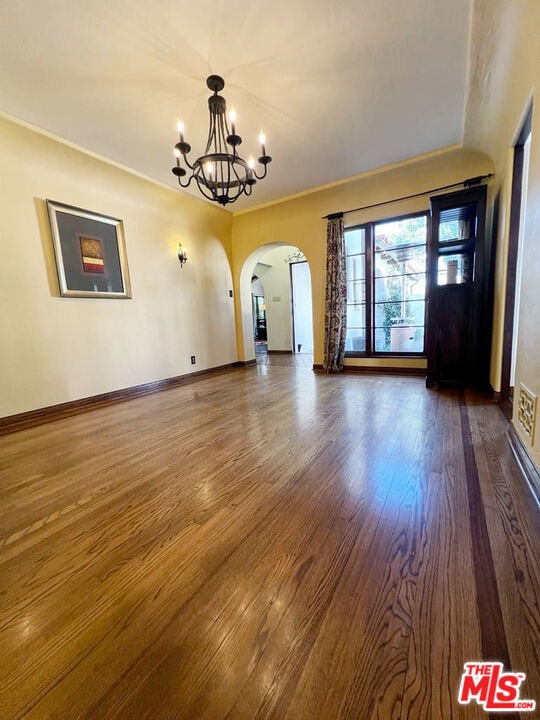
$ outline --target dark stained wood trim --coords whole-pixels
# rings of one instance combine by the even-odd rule
[[[365,350],[368,355],[373,352],[374,344],[373,311],[374,283],[373,284],[374,244],[374,222],[370,222],[364,225],[365,277],[365,313],[366,331],[365,335],[366,341]]]
[[[403,375],[407,375],[421,377],[425,377],[426,373],[426,368],[397,367],[381,366],[346,365],[345,365],[343,369],[345,373],[361,373],[380,374]]]
[[[348,365],[344,365],[343,370],[344,373],[376,374],[403,375],[421,377],[425,377],[426,373],[426,368],[416,368],[380,366],[370,366]],[[323,364],[313,364],[313,372],[323,372]]]
[[[267,350],[267,354],[270,355],[292,355],[294,351],[290,350]]]
[[[503,335],[503,350],[501,374],[501,397],[504,401],[509,395],[513,336],[514,328],[514,314],[516,290],[517,263],[519,239],[523,175],[523,164],[524,150],[522,144],[514,147],[514,155],[512,181],[508,247],[507,260],[506,287]]]
[[[135,398],[176,387],[184,384],[231,371],[238,368],[256,365],[256,359],[248,361],[240,361],[157,381],[59,404],[0,418],[0,436],[4,435],[89,411]]]
[[[472,551],[477,597],[477,603],[483,655],[483,659],[503,662],[506,669],[511,669],[507,640],[505,631],[492,551],[488,533],[487,524],[472,436],[464,393],[460,391],[460,417],[469,507],[469,518],[472,547]]]
[[[514,317],[517,271],[517,263],[520,229],[523,180],[524,145],[531,131],[532,121],[532,104],[526,116],[514,149],[513,170],[512,175],[511,198],[507,260],[505,305],[504,316],[501,379],[501,399],[506,400],[509,396],[513,337],[514,331]]]
[[[527,482],[536,501],[540,506],[540,471],[533,461],[528,451],[512,423],[510,423],[508,431],[508,440],[522,474]]]

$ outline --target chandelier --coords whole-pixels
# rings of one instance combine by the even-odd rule
[[[232,108],[228,115],[230,130],[227,120],[225,98],[217,93],[224,88],[225,82],[220,76],[212,75],[207,78],[206,85],[214,94],[209,97],[208,102],[210,118],[208,138],[204,154],[191,163],[188,158],[191,147],[184,139],[184,126],[182,122],[178,122],[179,142],[175,145],[176,167],[172,167],[172,173],[176,176],[181,187],[187,188],[194,179],[201,193],[207,198],[224,206],[237,200],[243,194],[249,197],[257,180],[261,180],[267,175],[267,167],[273,158],[266,154],[265,145],[266,139],[262,131],[259,137],[261,152],[258,162],[263,167],[260,175],[255,169],[255,162],[251,156],[247,162],[237,152],[238,146],[242,143],[242,139],[236,132],[236,113]],[[184,178],[188,175],[188,168],[190,172],[187,182]]]

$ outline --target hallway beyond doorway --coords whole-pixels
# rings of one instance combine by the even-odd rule
[[[278,365],[276,366],[303,367],[313,369],[313,353],[268,353],[267,347],[267,343],[255,342],[255,352],[257,365]]]

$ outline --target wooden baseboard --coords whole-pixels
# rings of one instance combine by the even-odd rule
[[[344,373],[382,374],[397,375],[402,375],[420,377],[425,377],[427,372],[425,368],[403,368],[397,367],[357,366],[345,365],[343,369]],[[313,364],[313,371],[318,372],[324,372],[324,368],[322,364]]]
[[[256,365],[256,359],[246,361],[240,361],[157,381],[68,402],[0,418],[0,436],[9,434],[17,431],[86,412],[102,407],[126,401],[135,398],[169,389],[205,378],[231,371],[238,368]]]
[[[270,355],[291,355],[293,354],[292,350],[267,350],[267,354]]]
[[[416,368],[398,367],[380,366],[344,365],[344,372],[349,373],[383,374],[416,376],[419,377],[425,377],[427,372],[426,368]]]
[[[512,423],[510,423],[508,431],[508,440],[521,471],[531,490],[538,504],[540,505],[540,471],[535,464],[523,442]]]

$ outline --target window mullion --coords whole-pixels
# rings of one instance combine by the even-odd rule
[[[365,308],[366,324],[366,353],[368,356],[372,354],[374,345],[374,330],[372,321],[373,305],[373,277],[374,263],[373,256],[374,244],[373,240],[374,236],[374,223],[367,223],[365,226]]]

